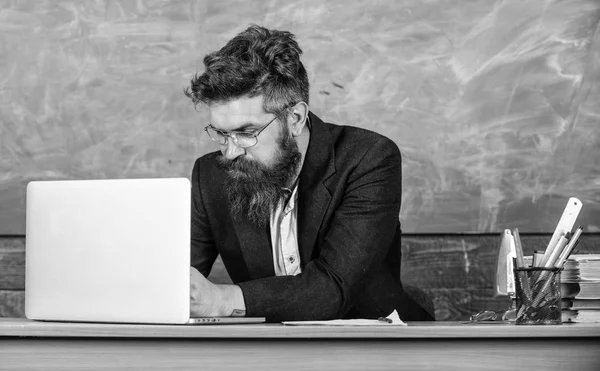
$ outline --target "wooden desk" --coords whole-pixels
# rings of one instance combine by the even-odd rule
[[[73,369],[107,370],[119,369],[144,370],[173,369],[231,370],[297,370],[320,369],[363,370],[369,369],[418,370],[538,370],[600,370],[600,324],[565,324],[561,326],[519,326],[507,324],[462,324],[458,322],[409,323],[407,327],[380,326],[376,327],[293,327],[276,324],[180,326],[57,323],[34,322],[24,319],[0,319],[0,370]]]

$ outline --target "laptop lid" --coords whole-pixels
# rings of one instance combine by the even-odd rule
[[[189,317],[190,215],[191,184],[187,178],[162,178],[157,179],[82,180],[68,181],[36,181],[28,183],[26,203],[26,292],[25,311],[27,318],[39,320],[177,324],[188,322]]]

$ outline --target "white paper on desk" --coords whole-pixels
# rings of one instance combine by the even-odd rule
[[[392,323],[384,322],[378,320],[370,319],[340,319],[332,320],[310,321],[283,321],[282,325],[303,326],[321,325],[324,326],[406,326],[406,324],[400,319],[398,313],[395,309],[391,314],[385,317],[392,320]]]

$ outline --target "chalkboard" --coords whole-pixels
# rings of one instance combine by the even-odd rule
[[[202,70],[202,58],[252,23],[296,33],[311,82],[311,109],[325,121],[367,128],[385,134],[397,143],[403,154],[403,202],[400,216],[405,233],[493,232],[516,227],[525,232],[552,232],[569,197],[578,197],[585,203],[579,221],[589,231],[600,231],[600,15],[598,0],[532,1],[513,0],[361,1],[289,0],[285,1],[66,1],[0,2],[0,234],[25,234],[25,188],[28,181],[43,179],[78,179],[189,176],[195,158],[216,149],[201,130],[206,124],[206,110],[196,110],[182,92],[194,73]]]

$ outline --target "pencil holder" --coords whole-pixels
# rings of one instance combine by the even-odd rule
[[[534,267],[530,268],[514,268],[517,313],[515,323],[523,325],[562,325],[561,314],[560,268],[551,268]]]

